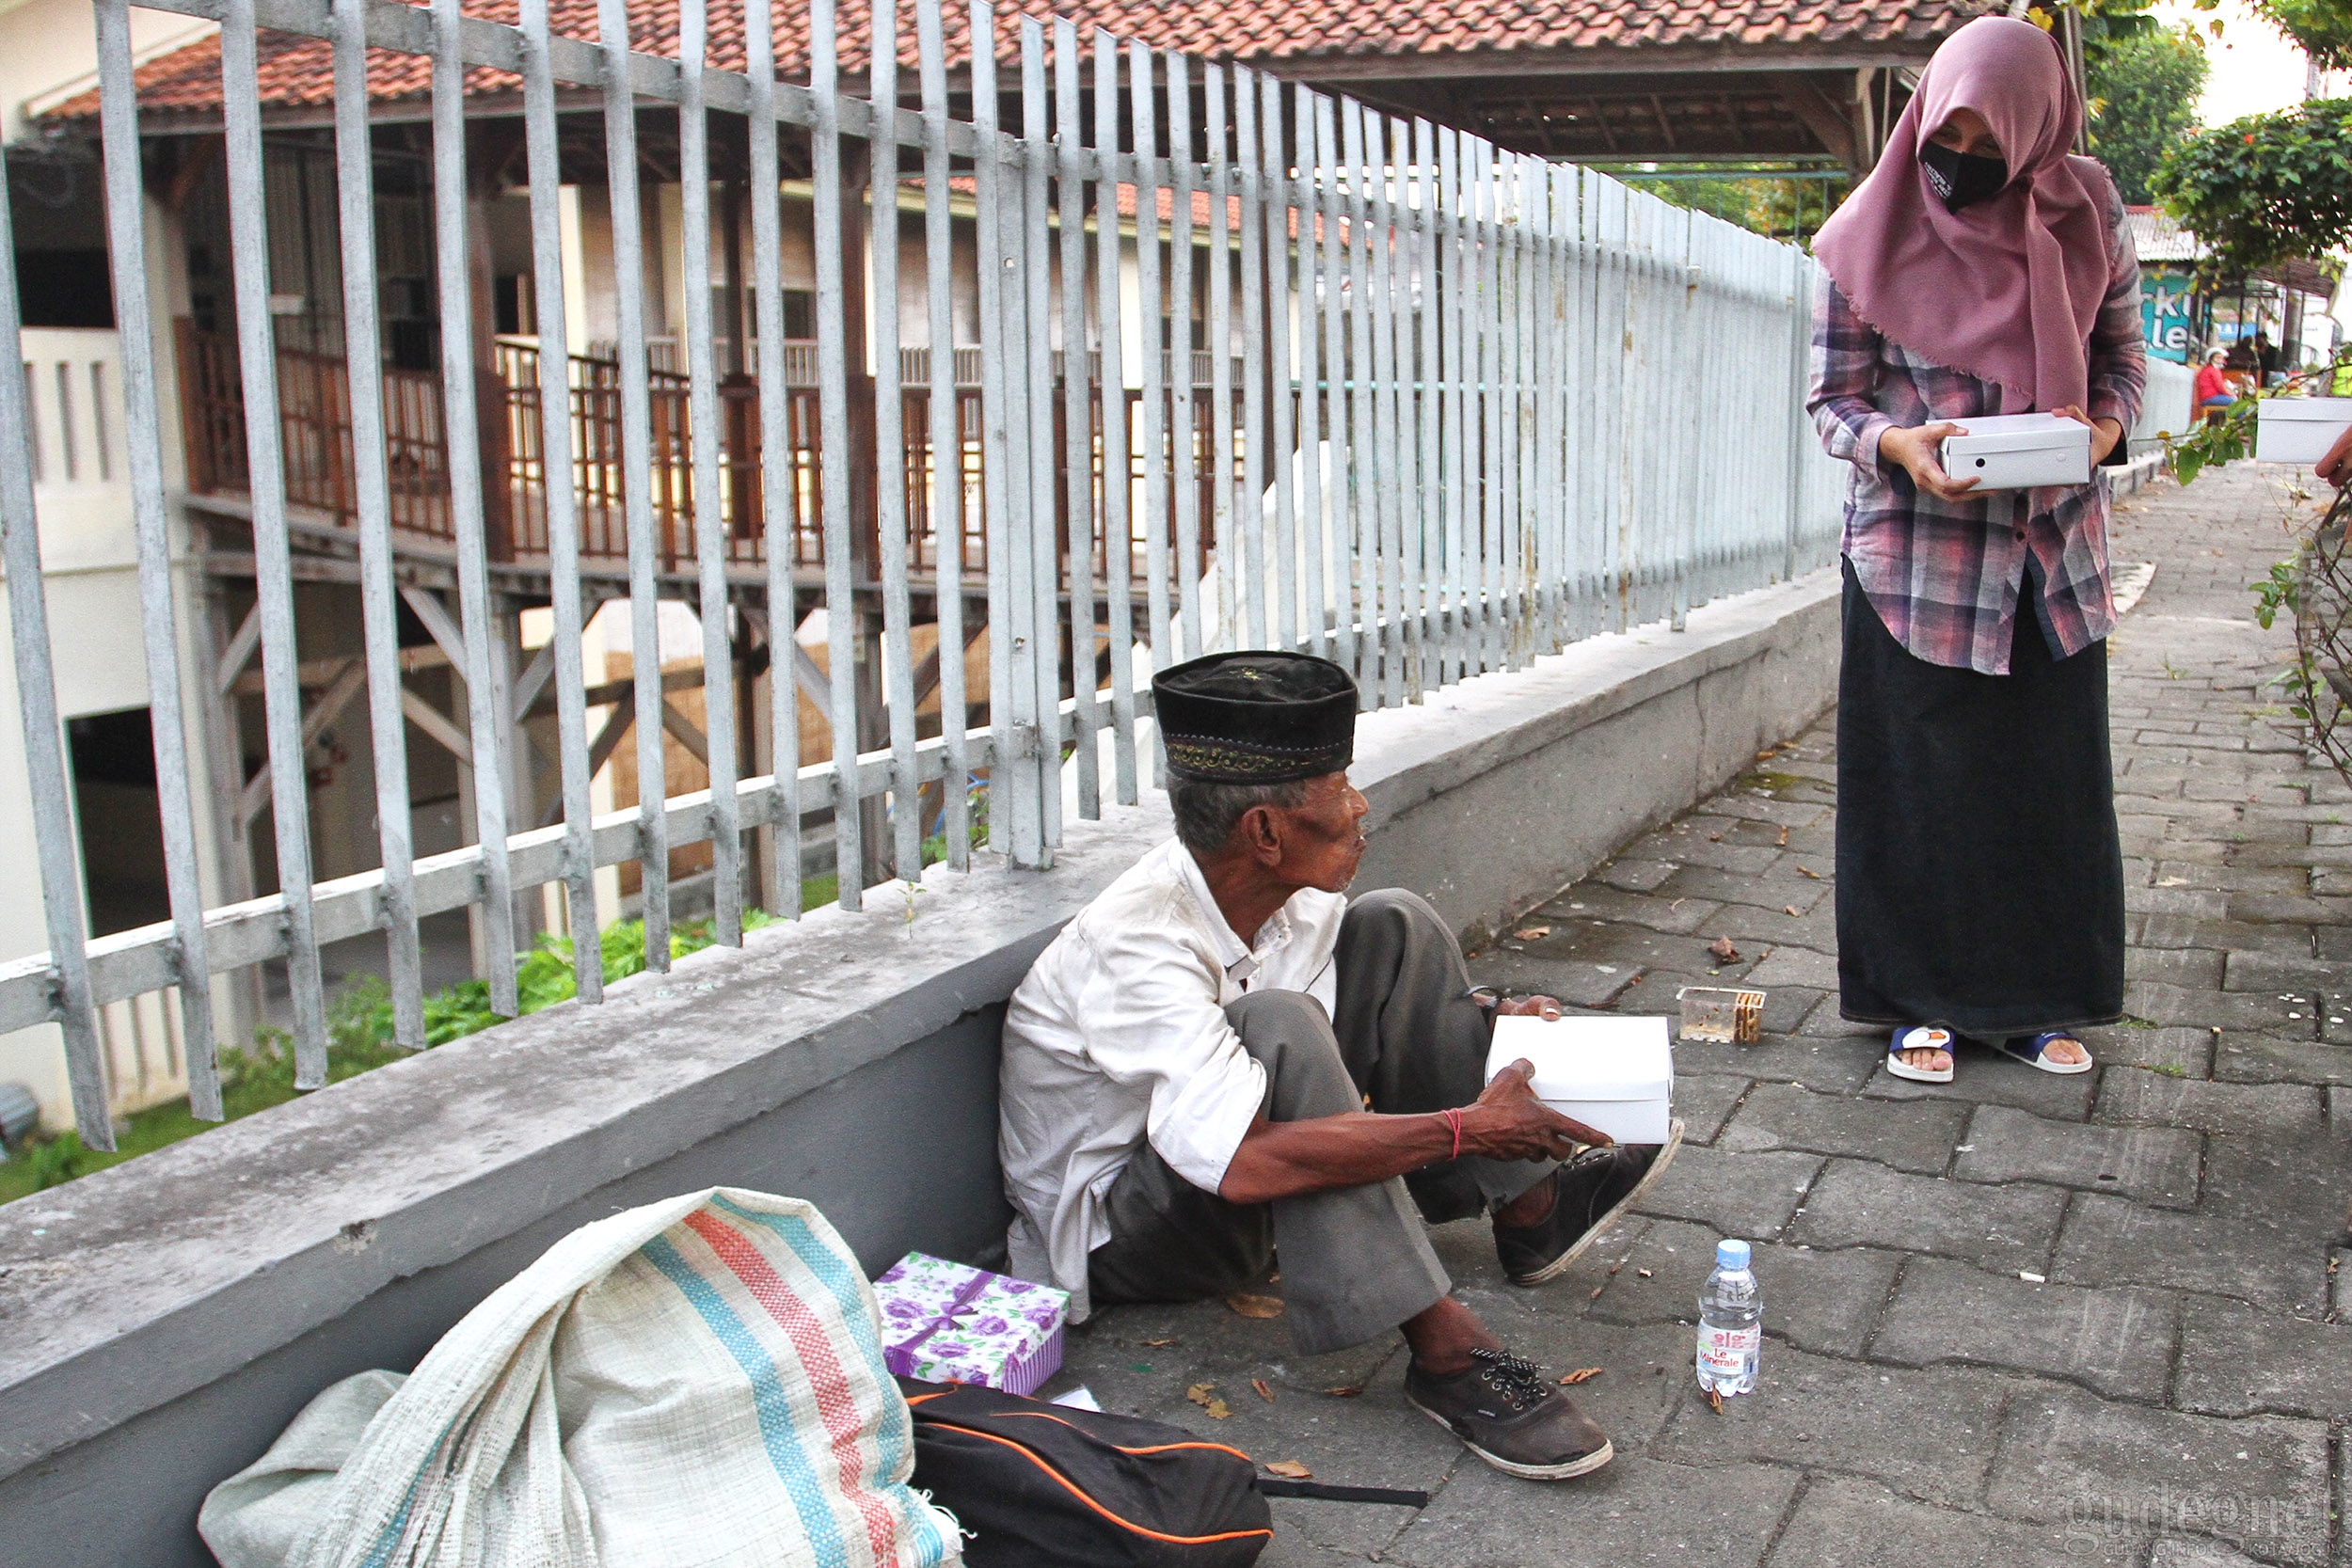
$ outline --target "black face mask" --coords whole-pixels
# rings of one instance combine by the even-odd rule
[[[1931,141],[1923,145],[1918,154],[1930,184],[1950,211],[1956,212],[1999,194],[2008,183],[2009,172],[2004,158],[1968,155]]]

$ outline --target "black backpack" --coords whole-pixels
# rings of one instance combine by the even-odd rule
[[[1425,1505],[1427,1495],[1261,1479],[1248,1455],[1172,1426],[1135,1417],[1062,1407],[983,1387],[898,1380],[914,1417],[914,1481],[973,1533],[962,1555],[970,1568],[1248,1568],[1273,1538],[1268,1495]]]
[[[914,1418],[914,1484],[954,1513],[973,1538],[965,1543],[964,1562],[977,1568],[1248,1568],[1272,1539],[1271,1509],[1254,1486],[1255,1466],[1246,1454],[1168,1425],[1130,1417],[1055,1406],[983,1387],[901,1381]]]

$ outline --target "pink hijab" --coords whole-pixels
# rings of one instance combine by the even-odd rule
[[[2053,409],[2087,401],[2087,342],[2108,281],[2105,171],[2090,160],[2069,156],[2082,120],[2082,104],[2053,39],[2026,21],[1983,16],[1960,28],[1933,55],[1871,174],[1818,233],[1815,253],[1863,320],[1907,351],[2002,387],[2004,412]],[[1986,119],[2008,163],[2011,182],[1999,195],[1953,214],[1931,189],[1917,153],[1927,135],[1963,106]]]

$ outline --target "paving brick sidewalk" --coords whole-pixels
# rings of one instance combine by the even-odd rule
[[[1429,1489],[1426,1510],[1282,1502],[1268,1564],[1585,1565],[2118,1564],[2197,1568],[2255,1562],[2352,1568],[2352,1534],[2335,1521],[2352,1483],[2352,1255],[2342,1253],[2352,1143],[2352,790],[2306,763],[2265,681],[2291,641],[2253,626],[2247,585],[2287,550],[2287,480],[2242,464],[2183,491],[2165,483],[2126,503],[2116,556],[2158,563],[2153,587],[2115,637],[2111,700],[2132,941],[2127,1025],[2092,1032],[2097,1071],[2066,1079],[1968,1051],[1950,1086],[1909,1085],[1883,1073],[1882,1036],[1839,1022],[1834,987],[1833,728],[1826,721],[1690,816],[1647,836],[1525,922],[1549,933],[1475,956],[1479,977],[1627,1012],[1670,1012],[1677,986],[1739,978],[1771,990],[1766,1039],[1751,1048],[1679,1045],[1677,1100],[1692,1140],[1644,1208],[1555,1285],[1527,1292],[1502,1283],[1483,1221],[1436,1233],[1461,1292],[1512,1344],[1559,1370],[1603,1368],[1577,1395],[1613,1433],[1618,1459],[1593,1479],[1544,1486],[1497,1475],[1403,1402],[1398,1338],[1324,1358],[1292,1355],[1281,1325],[1206,1306],[1109,1311],[1072,1342],[1072,1370],[1105,1405],[1172,1420],[1335,1481]],[[1762,1386],[1716,1415],[1696,1393],[1691,1368],[1694,1296],[1722,1234],[1752,1238],[1767,1305]],[[1212,1421],[1184,1390],[1210,1382],[1232,1414]],[[1726,935],[1742,957],[1718,965],[1707,943]]]

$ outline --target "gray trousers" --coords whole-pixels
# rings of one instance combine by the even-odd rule
[[[1320,1354],[1365,1341],[1428,1308],[1448,1292],[1451,1283],[1429,1243],[1423,1225],[1470,1217],[1513,1199],[1549,1173],[1553,1162],[1498,1162],[1466,1156],[1386,1181],[1251,1205],[1235,1205],[1184,1180],[1146,1142],[1104,1195],[1112,1236],[1089,1259],[1089,1290],[1094,1304],[1189,1301],[1233,1291],[1259,1280],[1279,1248],[1286,1320],[1300,1353]],[[1490,1030],[1485,1012],[1466,995],[1470,983],[1456,942],[1427,901],[1409,892],[1382,889],[1350,902],[1337,946],[1337,1019],[1301,991],[1266,990],[1245,996],[1226,1010],[1247,1051],[1267,1069],[1263,1113],[1273,1121],[1305,1120],[1357,1111],[1423,1114],[1470,1104],[1483,1089]]]

